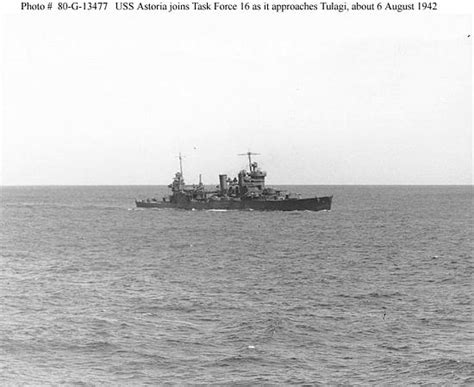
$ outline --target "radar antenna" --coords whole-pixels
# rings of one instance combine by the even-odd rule
[[[259,153],[255,153],[248,151],[247,153],[239,154],[237,155],[244,156],[248,156],[249,164],[249,171],[252,171],[252,165],[251,156],[254,155],[259,155]]]

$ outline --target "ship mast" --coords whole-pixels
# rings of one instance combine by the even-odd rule
[[[252,165],[251,156],[254,155],[259,155],[259,153],[255,153],[248,151],[247,153],[239,154],[237,155],[244,156],[248,156],[249,164],[249,170],[251,173],[252,169]]]
[[[180,166],[180,170],[181,178],[183,178],[183,174],[182,161],[182,156],[180,151],[179,153],[179,157],[178,155]]]

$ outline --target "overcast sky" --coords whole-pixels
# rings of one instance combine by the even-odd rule
[[[3,116],[2,183],[6,185],[81,184],[168,184],[178,167],[177,152],[185,153],[184,170],[187,184],[196,182],[201,172],[205,183],[217,183],[219,173],[234,175],[246,165],[246,158],[236,155],[250,150],[262,154],[255,159],[268,174],[267,182],[275,184],[472,184],[472,37],[471,17],[467,16],[439,15],[432,17],[359,17],[300,15],[249,15],[120,14],[98,16],[69,13],[51,16],[32,14],[11,15],[3,19]]]

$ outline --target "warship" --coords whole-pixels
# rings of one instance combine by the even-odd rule
[[[332,196],[302,198],[299,194],[295,194],[265,186],[266,173],[259,168],[257,163],[252,161],[251,156],[258,153],[248,152],[240,155],[248,156],[249,170],[242,170],[233,179],[224,174],[219,174],[219,185],[212,190],[207,190],[199,177],[199,184],[185,185],[182,164],[182,157],[179,153],[180,171],[176,173],[172,182],[168,187],[172,192],[160,200],[154,198],[135,200],[136,206],[140,208],[173,208],[193,210],[251,210],[274,211],[288,211],[307,210],[312,211],[331,210]]]

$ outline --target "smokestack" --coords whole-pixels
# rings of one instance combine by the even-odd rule
[[[221,174],[219,175],[220,189],[220,194],[222,195],[226,195],[227,193],[227,175],[223,174]]]

